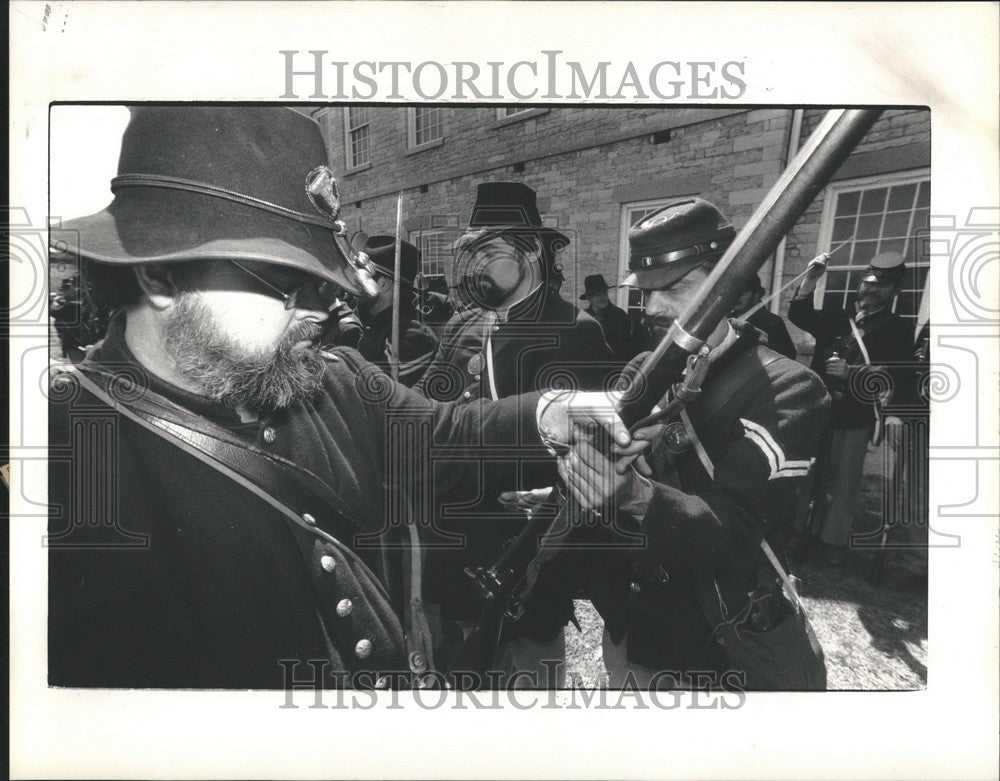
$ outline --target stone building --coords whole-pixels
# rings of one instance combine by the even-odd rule
[[[345,203],[344,218],[350,229],[374,233],[394,231],[397,195],[402,190],[404,235],[424,250],[424,273],[451,275],[451,243],[467,222],[478,182],[497,180],[520,180],[537,190],[544,220],[575,239],[562,258],[566,276],[564,297],[576,301],[587,274],[601,273],[613,284],[625,277],[628,229],[633,222],[673,197],[697,195],[715,202],[740,229],[825,112],[821,109],[609,108],[541,108],[523,104],[515,106],[325,107],[312,110],[324,130]],[[814,255],[847,242],[832,258],[826,292],[847,296],[857,285],[856,270],[885,248],[906,252],[911,270],[896,311],[914,318],[920,306],[927,273],[917,233],[927,224],[930,168],[930,111],[919,108],[887,110],[761,271],[763,285],[772,291],[799,274]],[[618,289],[619,304],[634,309],[642,306],[638,292]],[[790,326],[802,359],[812,351],[811,338]],[[772,303],[772,310],[784,314],[792,289]]]

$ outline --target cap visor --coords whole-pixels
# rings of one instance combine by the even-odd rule
[[[699,265],[704,263],[704,258],[694,258],[689,261],[680,261],[670,264],[665,267],[633,270],[622,282],[620,286],[633,287],[648,290],[660,290],[668,287]]]

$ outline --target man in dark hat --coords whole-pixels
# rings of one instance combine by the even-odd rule
[[[585,289],[579,300],[588,300],[588,306],[584,311],[599,322],[614,359],[623,364],[635,356],[631,338],[631,331],[628,315],[621,309],[611,302],[608,294],[609,288],[602,274],[596,274],[585,277]]]
[[[362,249],[375,266],[379,293],[362,304],[360,311],[365,330],[356,348],[365,359],[378,365],[391,375],[392,361],[392,333],[395,266],[395,237],[387,234],[368,237]],[[414,305],[416,293],[415,282],[420,266],[420,252],[415,246],[404,240],[400,242],[400,288],[398,381],[410,388],[422,377],[435,355],[438,341],[433,331],[420,320]]]
[[[765,288],[756,274],[730,313],[731,317],[742,319],[765,334],[770,348],[792,359],[796,359],[797,352],[782,318],[770,311],[764,306],[758,306],[764,297]]]
[[[889,387],[898,387],[907,380],[896,376],[892,364],[906,362],[913,353],[913,332],[904,319],[892,312],[892,303],[900,291],[905,272],[904,258],[899,252],[884,252],[875,256],[859,282],[855,300],[845,308],[839,301],[829,300],[820,311],[813,308],[812,298],[816,284],[826,271],[826,254],[811,260],[807,273],[788,309],[789,320],[816,338],[811,368],[824,379],[833,399],[829,424],[814,476],[812,516],[809,520],[805,494],[800,505],[798,524],[803,531],[807,523],[824,545],[826,561],[838,567],[848,558],[850,535],[864,472],[864,462],[870,440],[881,440],[880,432],[891,409],[891,392],[881,395]],[[798,535],[793,542],[800,548],[809,542],[808,535]]]
[[[529,396],[478,405],[439,405],[397,384],[351,349],[321,353],[314,343],[338,291],[373,294],[372,264],[347,243],[321,131],[313,119],[280,107],[144,106],[133,107],[107,209],[51,229],[50,246],[80,255],[92,285],[117,312],[103,341],[84,361],[54,378],[50,394],[49,683],[57,686],[241,688],[278,688],[311,679],[318,686],[402,686],[425,682],[432,645],[421,608],[418,534],[428,519],[406,514],[411,490],[453,492],[459,499],[484,487],[473,441],[544,455],[539,428],[555,441],[577,436],[567,419],[575,404],[609,407],[605,394],[582,394],[571,400]],[[425,423],[434,444],[468,455],[440,471],[410,432],[414,421]],[[594,423],[611,427],[622,444],[629,440],[616,416],[594,416]]]
[[[728,663],[712,632],[718,621],[706,608],[722,605],[724,615],[741,615],[748,605],[748,594],[760,580],[760,596],[774,593],[776,578],[760,545],[769,531],[770,508],[804,479],[815,453],[828,402],[822,382],[810,370],[764,346],[755,328],[724,318],[706,341],[708,367],[698,398],[687,403],[681,417],[658,431],[646,467],[635,468],[630,458],[615,462],[589,447],[561,470],[565,481],[583,507],[601,507],[614,496],[622,525],[646,536],[643,550],[604,552],[592,564],[595,580],[590,597],[605,619],[604,660],[613,685],[621,685],[631,675],[640,686],[691,687],[693,672],[722,675]],[[629,230],[630,274],[623,283],[645,290],[647,321],[660,338],[674,325],[736,234],[717,207],[699,197],[671,203],[642,219]]]
[[[501,398],[551,386],[601,389],[615,367],[599,324],[558,295],[550,285],[557,252],[569,244],[569,237],[543,225],[534,190],[522,183],[494,182],[479,185],[467,231],[457,240],[455,276],[474,305],[454,316],[445,329],[436,358],[418,388],[433,398],[472,401]],[[428,599],[439,601],[444,619],[462,622],[467,630],[478,618],[482,609],[479,592],[464,573],[465,567],[488,566],[499,556],[505,543],[519,532],[525,520],[501,506],[497,494],[484,494],[480,502],[457,511],[451,507],[439,527],[454,535],[466,534],[471,524],[487,525],[491,533],[465,540],[464,548],[430,550],[428,562]],[[552,671],[543,662],[553,663],[564,658],[564,627],[574,614],[568,578],[549,568],[542,576],[524,617],[510,627],[503,653],[506,670]],[[506,460],[499,465],[508,475],[507,491],[522,488],[533,468]],[[560,680],[548,678],[547,685],[557,685]],[[439,519],[446,515],[441,505]]]

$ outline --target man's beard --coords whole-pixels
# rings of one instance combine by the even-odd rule
[[[669,316],[652,316],[646,315],[642,318],[642,322],[650,338],[651,342],[649,349],[654,349],[668,333],[676,318]]]
[[[198,385],[203,395],[231,406],[245,405],[262,410],[281,409],[315,394],[321,386],[326,364],[316,347],[296,348],[297,343],[315,338],[321,330],[317,323],[302,321],[293,324],[273,351],[244,349],[232,339],[222,335],[212,314],[196,293],[187,292],[182,294],[169,316],[166,325],[166,351],[181,373]]]

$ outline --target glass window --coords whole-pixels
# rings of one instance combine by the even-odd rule
[[[347,131],[346,136],[346,157],[350,168],[355,168],[370,162],[371,157],[369,111],[367,107],[345,108],[346,115],[345,122]]]
[[[902,253],[907,265],[907,274],[893,311],[905,317],[915,318],[927,278],[929,261],[924,252],[925,241],[918,239],[921,232],[927,235],[930,182],[927,174],[916,175],[873,178],[866,182],[831,186],[828,197],[835,199],[827,210],[821,236],[829,236],[825,251],[833,251],[825,284],[825,294],[838,296],[843,307],[852,300],[863,272],[875,255],[889,250]]]
[[[414,108],[411,113],[410,146],[420,146],[439,139],[443,138],[443,113],[440,107]]]
[[[437,275],[447,275],[450,271],[452,255],[452,245],[456,237],[454,231],[448,232],[440,230],[415,230],[409,232],[409,241],[420,250],[422,254],[420,272],[422,276]]]

